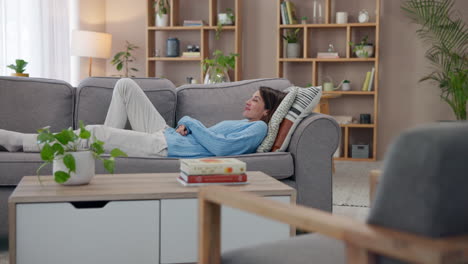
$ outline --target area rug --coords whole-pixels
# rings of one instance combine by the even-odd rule
[[[335,161],[335,173],[333,176],[333,204],[339,206],[369,207],[369,174],[372,169],[380,169],[382,165],[382,162],[367,162],[345,161]]]

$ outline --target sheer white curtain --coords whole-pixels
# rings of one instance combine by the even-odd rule
[[[70,5],[69,0],[0,0],[0,75],[8,75],[13,71],[5,66],[14,63],[16,59],[23,59],[29,62],[26,68],[26,73],[29,73],[31,77],[37,77],[50,78],[70,81],[70,29],[69,25]]]

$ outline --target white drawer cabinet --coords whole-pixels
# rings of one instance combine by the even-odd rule
[[[161,263],[174,263],[197,262],[198,238],[198,199],[163,199],[161,202]],[[288,238],[290,235],[290,229],[289,225],[284,224],[227,207],[222,207],[221,216],[221,239],[222,251],[242,247],[246,247],[265,242]],[[281,202],[290,203],[290,196],[276,196],[268,198]]]
[[[17,204],[16,210],[17,216],[16,228],[17,232],[17,264],[24,264],[41,263],[56,264],[110,263],[114,264],[141,263],[159,263],[159,200],[149,200],[147,201],[113,201],[106,204],[98,204],[96,209],[96,203],[75,203],[79,208],[68,202],[60,203],[33,203]]]

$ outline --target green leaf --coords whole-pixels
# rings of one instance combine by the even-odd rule
[[[54,155],[63,155],[64,153],[64,149],[62,145],[58,143],[56,143],[52,145],[52,148],[54,152]]]
[[[56,171],[54,174],[55,178],[54,176],[56,182],[59,183],[64,183],[70,178],[70,174],[66,172],[62,171]]]
[[[65,145],[72,141],[72,137],[70,135],[69,130],[65,130],[65,129],[61,131],[61,132],[54,135],[55,139],[61,143],[61,144]]]
[[[98,155],[100,155],[104,153],[103,142],[101,141],[95,141],[95,142],[91,144],[91,149]]]
[[[123,63],[121,62],[118,64],[117,64],[116,68],[118,71],[122,70],[123,66]]]
[[[72,172],[76,172],[76,167],[75,158],[70,154],[66,154],[63,158],[63,162],[68,169]]]
[[[51,146],[47,143],[46,142],[42,148],[40,155],[42,160],[47,161],[53,161],[54,157],[54,152],[55,152]]]
[[[127,157],[128,155],[124,152],[121,150],[117,148],[115,148],[111,150],[110,155],[115,158],[115,157],[124,156],[122,157]]]
[[[115,160],[112,158],[107,159],[103,160],[103,163],[104,167],[109,173],[113,174],[114,172],[115,164]]]
[[[43,130],[41,133],[40,131],[37,137],[37,140],[39,144],[46,143],[50,143],[56,140],[53,134],[51,133],[47,130]]]

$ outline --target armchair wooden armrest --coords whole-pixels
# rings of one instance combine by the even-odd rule
[[[374,254],[380,254],[410,262],[419,263],[465,263],[468,259],[468,236],[446,238],[440,239],[433,239],[363,223],[341,216],[333,215],[327,212],[322,211],[297,205],[286,204],[266,199],[249,193],[235,191],[227,187],[215,186],[201,188],[199,194],[199,263],[208,264],[220,264],[220,206],[223,205],[238,209],[286,223],[307,231],[316,232],[343,241],[346,245],[348,263],[372,263],[376,260]]]

